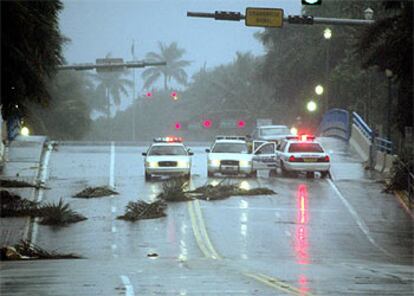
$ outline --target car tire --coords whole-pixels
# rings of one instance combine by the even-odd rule
[[[148,174],[146,171],[145,173],[145,181],[151,181],[151,174]]]
[[[214,173],[213,173],[209,171],[208,170],[207,176],[210,177],[214,177]]]
[[[185,179],[187,180],[190,180],[191,178],[191,173],[189,173],[185,175]]]
[[[314,178],[314,172],[306,172],[306,178],[310,179],[313,178]]]
[[[330,172],[328,171],[322,171],[321,173],[320,171],[321,177],[322,179],[329,178],[330,178]]]
[[[285,163],[281,162],[281,167],[280,165],[281,169],[281,172],[283,177],[288,177],[288,175],[289,175],[287,170],[285,169],[284,164]]]
[[[253,171],[248,175],[252,178],[257,178],[257,170],[255,170]]]
[[[277,175],[277,170],[275,169],[273,169],[269,171],[269,177],[276,177]]]

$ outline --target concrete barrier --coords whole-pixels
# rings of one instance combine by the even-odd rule
[[[397,158],[397,155],[386,154],[385,156],[384,165],[382,172],[386,174],[389,174],[394,162]]]
[[[369,160],[369,156],[371,143],[370,141],[358,127],[354,124],[352,126],[350,142],[351,146],[355,149],[362,159],[363,161],[367,161]]]
[[[376,152],[375,163],[375,167],[374,167],[376,171],[382,172],[384,168],[385,165],[386,153],[379,151]]]

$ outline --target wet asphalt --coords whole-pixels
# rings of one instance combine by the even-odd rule
[[[115,219],[123,213],[128,202],[138,200],[153,201],[161,190],[162,180],[144,181],[143,160],[141,154],[147,147],[107,143],[100,145],[73,143],[62,143],[51,153],[47,168],[47,185],[50,189],[43,192],[42,201],[55,202],[62,198],[75,210],[86,216],[88,220],[60,228],[34,224],[32,235],[34,242],[45,249],[80,254],[84,259],[70,260],[0,262],[0,295],[412,295],[414,290],[413,220],[393,195],[382,192],[381,176],[368,172],[353,151],[343,141],[332,139],[321,139],[332,158],[332,179],[307,179],[304,175],[296,178],[269,177],[267,171],[260,172],[258,179],[234,178],[228,180],[246,188],[268,187],[278,194],[265,196],[233,197],[224,200],[169,203],[166,217],[133,223]],[[191,187],[220,182],[222,178],[207,178],[205,150],[206,146],[194,146]],[[86,186],[114,185],[119,195],[93,199],[81,199],[71,197]]]

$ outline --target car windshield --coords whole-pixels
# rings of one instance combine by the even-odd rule
[[[273,136],[284,135],[288,135],[290,134],[290,130],[286,127],[276,127],[274,128],[266,128],[260,129],[260,135],[263,136]]]
[[[166,155],[187,155],[187,153],[183,146],[153,146],[150,150],[148,154],[149,156]]]
[[[296,153],[308,153],[306,152],[313,153],[322,153],[324,152],[321,146],[317,143],[292,143],[289,147],[289,152]]]
[[[238,153],[247,154],[248,152],[248,148],[246,144],[244,143],[216,143],[212,151],[214,153]]]

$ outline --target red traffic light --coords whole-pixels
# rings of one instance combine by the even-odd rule
[[[206,128],[211,128],[213,123],[212,120],[208,119],[203,121],[203,126]]]
[[[237,127],[240,128],[244,128],[246,126],[246,122],[243,120],[238,120],[237,123]]]
[[[178,130],[182,128],[182,126],[180,122],[176,122],[175,125],[175,129]]]
[[[172,91],[174,92],[171,92],[170,96],[171,96],[173,100],[178,100],[178,96],[176,91]]]
[[[146,94],[146,98],[147,97],[149,98],[153,96],[152,92],[147,92]]]

